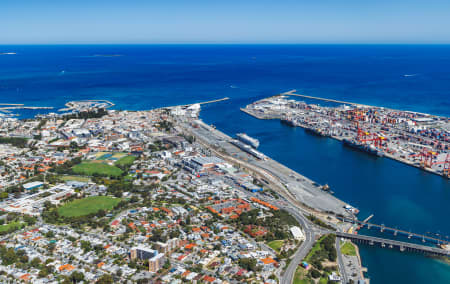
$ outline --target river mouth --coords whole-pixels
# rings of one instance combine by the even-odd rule
[[[212,123],[220,130],[230,135],[239,132],[244,132],[260,140],[259,150],[270,157],[320,184],[328,184],[336,197],[360,209],[359,219],[364,219],[371,214],[375,214],[371,222],[423,234],[430,232],[441,234],[443,239],[450,233],[446,216],[447,206],[450,202],[450,181],[438,176],[387,158],[378,157],[344,146],[340,141],[311,134],[301,128],[295,128],[281,123],[277,120],[258,120],[242,112],[237,108],[222,110],[222,118],[217,116],[221,105],[210,105],[202,110],[201,117],[208,123]],[[411,253],[404,253],[386,248],[376,248],[365,245],[360,245],[363,266],[368,266],[367,276],[375,283],[398,283],[398,273],[402,268],[390,270],[388,273],[380,271],[377,267],[381,264],[396,267],[401,262],[420,271],[425,267],[436,269],[439,279],[449,280],[450,272],[443,268],[448,265],[441,261]],[[365,229],[362,233],[387,238],[395,238],[372,230]],[[417,283],[415,277],[411,277],[411,283]]]

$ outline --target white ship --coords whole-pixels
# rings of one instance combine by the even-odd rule
[[[237,136],[237,137],[240,141],[249,145],[256,149],[259,147],[259,140],[256,139],[251,137],[244,133],[239,133],[235,135]]]

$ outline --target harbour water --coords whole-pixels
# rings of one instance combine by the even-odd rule
[[[227,97],[231,100],[204,106],[201,117],[229,135],[244,132],[260,141],[259,150],[321,184],[328,183],[337,197],[359,208],[362,219],[374,213],[373,222],[421,233],[429,232],[450,235],[450,223],[448,219],[448,205],[450,201],[450,181],[385,158],[376,158],[343,146],[341,142],[311,135],[300,128],[292,128],[274,120],[266,121],[254,119],[238,109],[258,99],[292,89],[304,94],[450,116],[450,46],[357,46],[351,45],[325,46],[317,45],[297,46],[293,45],[243,46],[167,46],[0,46],[0,52],[13,52],[17,55],[0,55],[0,103],[23,103],[27,105],[63,107],[66,101],[85,99],[108,99],[116,104],[115,108],[136,110]],[[422,256],[383,249],[360,246],[363,264],[368,267],[371,283],[450,283],[450,265]],[[33,115],[39,111],[22,111],[22,118]],[[122,56],[97,56],[110,54]]]

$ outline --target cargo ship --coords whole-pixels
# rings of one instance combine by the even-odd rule
[[[281,119],[280,122],[283,124],[285,124],[292,127],[296,127],[296,126],[293,120],[286,118],[285,119]]]
[[[256,139],[251,137],[244,133],[238,133],[236,135],[239,141],[240,141],[251,146],[256,149],[259,147],[259,140]]]
[[[344,145],[348,146],[355,149],[380,157],[384,156],[383,152],[376,148],[375,146],[371,145],[364,144],[352,139],[344,139],[343,141]]]
[[[305,129],[308,133],[309,132],[318,136],[325,137],[331,136],[327,133],[328,132],[320,128],[307,128]]]

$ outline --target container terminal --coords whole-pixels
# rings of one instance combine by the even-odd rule
[[[301,127],[310,133],[322,137],[330,137],[342,141],[344,145],[377,157],[387,157],[450,179],[450,118],[416,112],[393,109],[301,95],[295,94],[295,90],[260,100],[240,109],[244,112],[259,119],[279,119],[282,123],[294,127]],[[338,106],[322,106],[292,99],[292,95],[309,99],[325,101]]]

